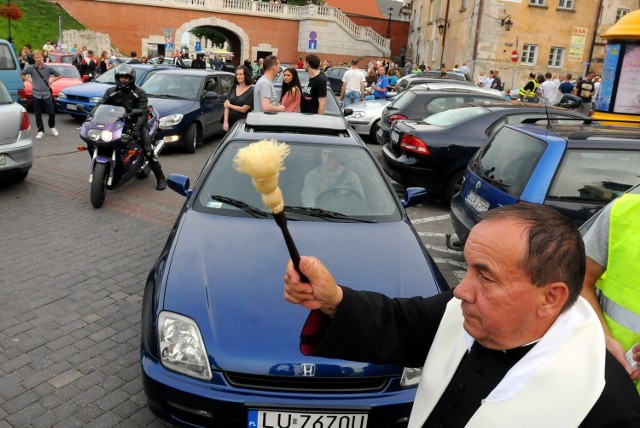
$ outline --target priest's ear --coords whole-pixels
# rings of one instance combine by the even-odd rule
[[[558,316],[563,310],[569,298],[569,288],[567,284],[563,282],[553,282],[543,286],[543,293],[544,299],[537,312],[538,316],[545,318]]]

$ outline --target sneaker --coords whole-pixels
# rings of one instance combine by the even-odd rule
[[[39,131],[36,136],[37,139],[39,139],[43,138],[45,134],[43,133],[45,132]]]
[[[50,130],[53,136],[58,136],[59,134],[56,128],[54,127],[52,128],[50,128]]]

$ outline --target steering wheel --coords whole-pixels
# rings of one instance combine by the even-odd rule
[[[358,191],[346,186],[337,186],[325,190],[319,193],[316,198],[316,207],[337,211],[349,206],[362,207],[366,206],[364,196]]]

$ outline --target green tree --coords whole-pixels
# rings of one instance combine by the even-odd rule
[[[214,46],[222,46],[227,39],[220,33],[211,27],[207,26],[199,26],[192,29],[189,31],[196,37],[205,39],[211,41]]]

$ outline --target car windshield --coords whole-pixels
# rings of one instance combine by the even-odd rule
[[[517,131],[503,127],[492,141],[485,145],[471,163],[470,168],[476,174],[496,188],[514,197],[519,197],[547,146],[546,142]]]
[[[455,108],[431,115],[423,120],[424,123],[442,127],[448,127],[469,119],[473,117],[482,115],[488,112],[486,108],[474,106],[475,107],[469,107]]]
[[[92,122],[97,122],[110,123],[115,121],[119,119],[125,115],[126,111],[124,107],[103,104],[96,107],[92,112]]]
[[[202,76],[197,76],[183,75],[175,73],[168,74],[156,73],[147,80],[142,86],[148,96],[192,100],[196,100],[198,96],[203,80]]]
[[[80,74],[76,67],[72,66],[70,67],[58,66],[51,64],[48,65],[50,66],[59,72],[62,77],[67,78],[81,78]]]
[[[401,217],[392,192],[368,151],[360,147],[351,147],[293,142],[287,142],[291,151],[285,161],[285,170],[280,173],[278,184],[282,192],[287,216],[293,220],[316,221],[354,221],[379,222],[398,221]],[[253,211],[249,212],[244,204],[268,212],[248,175],[236,171],[232,163],[237,151],[254,141],[233,141],[223,147],[196,198],[195,210],[217,215],[248,216],[259,218],[269,218]]]

